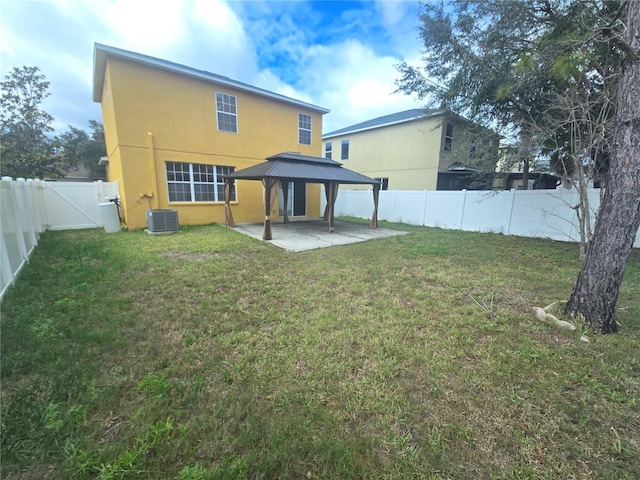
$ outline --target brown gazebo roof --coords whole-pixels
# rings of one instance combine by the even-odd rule
[[[310,156],[292,152],[283,152],[266,158],[266,162],[226,175],[224,178],[252,180],[261,180],[265,178],[277,178],[288,181],[299,180],[314,183],[337,182],[343,184],[380,184],[376,180],[345,168],[340,163],[327,158]]]

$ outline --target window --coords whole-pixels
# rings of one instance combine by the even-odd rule
[[[235,96],[222,93],[216,92],[216,106],[218,130],[233,133],[237,133],[237,100]]]
[[[234,172],[234,167],[174,162],[167,161],[166,164],[166,170],[169,199],[170,202],[224,202],[224,189],[225,185],[222,175],[228,174]],[[230,200],[235,202],[235,181],[231,184]]]
[[[377,177],[373,179],[376,180],[379,182],[380,182],[380,190],[388,190],[388,184],[389,180],[388,177]]]
[[[325,158],[330,159],[332,158],[332,142],[326,142],[325,145]]]
[[[299,144],[311,145],[312,121],[311,117],[312,116],[300,113],[299,116]]]
[[[348,139],[346,140],[342,140],[341,145],[341,160],[345,160],[349,159],[349,141]]]
[[[453,128],[454,128],[452,124],[447,123],[446,126],[446,130],[444,148],[445,151],[451,151],[452,149],[453,135]]]

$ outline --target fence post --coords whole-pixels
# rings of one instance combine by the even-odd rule
[[[47,229],[50,225],[48,213],[46,206],[45,196],[46,184],[41,179],[35,180],[37,194],[36,197],[37,208],[38,210],[41,223],[40,228],[41,232]]]
[[[463,228],[464,213],[465,209],[466,201],[467,190],[463,188],[462,193],[461,197],[460,195],[459,206],[459,215],[457,225],[458,230],[462,230]]]
[[[397,190],[394,189],[393,192],[393,204],[391,220],[390,221],[395,222],[399,221],[397,220],[395,215],[396,209],[396,198]]]
[[[422,222],[422,226],[426,226],[426,221],[425,219],[427,214],[428,202],[427,204],[428,198],[428,190],[424,190],[424,202],[423,207]]]
[[[27,189],[29,193],[29,209],[31,213],[32,227],[37,236],[41,231],[41,227],[42,221],[40,217],[40,212],[38,208],[36,203],[37,199],[37,192],[36,185],[33,179],[27,179],[26,181]]]
[[[107,197],[105,196],[105,192],[104,185],[102,181],[103,180],[98,180],[94,183],[97,189],[97,197],[98,203],[102,203],[106,201]]]
[[[17,184],[19,188],[20,196],[20,201],[18,207],[19,208],[23,223],[22,225],[23,235],[28,234],[29,244],[27,250],[29,252],[33,246],[37,245],[37,239],[31,205],[31,193],[28,187],[29,185],[24,178],[17,178]]]
[[[516,192],[517,190],[512,188],[511,190],[510,188],[510,197],[509,208],[504,210],[505,211],[507,215],[506,230],[503,234],[508,235],[510,234],[510,230],[513,212]]]

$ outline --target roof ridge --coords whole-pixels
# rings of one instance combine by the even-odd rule
[[[106,57],[110,55],[141,63],[158,68],[180,73],[205,80],[229,86],[234,88],[269,97],[308,108],[326,114],[331,110],[319,106],[274,92],[225,76],[172,61],[95,42],[94,47],[93,84],[93,102],[100,102],[105,71]]]
[[[417,119],[422,117],[426,118],[432,116],[445,112],[445,109],[414,108],[377,117],[330,132],[323,134],[323,138],[364,130],[400,123]]]

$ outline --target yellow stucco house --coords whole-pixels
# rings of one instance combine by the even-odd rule
[[[473,175],[482,171],[479,164],[481,157],[485,162],[487,157],[497,159],[499,136],[476,124],[445,110],[412,109],[377,118],[324,134],[323,139],[325,157],[341,162],[347,168],[381,181],[382,189],[409,190],[456,190],[468,187]]]
[[[107,151],[107,180],[119,182],[122,208],[129,228],[138,229],[147,227],[147,210],[172,209],[177,210],[180,224],[225,223],[224,182],[222,176],[261,163],[268,157],[279,152],[294,152],[311,156],[322,156],[322,118],[329,110],[218,75],[160,59],[100,44],[94,46],[93,100],[101,104]],[[239,181],[233,183],[230,197],[236,222],[262,221],[265,213],[262,207],[262,185],[257,182]],[[320,218],[320,184],[294,183],[289,184],[290,216],[308,218]],[[276,201],[274,213],[281,216]]]

